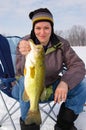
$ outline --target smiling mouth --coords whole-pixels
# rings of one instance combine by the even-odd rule
[[[40,38],[46,38],[46,36],[40,36]]]

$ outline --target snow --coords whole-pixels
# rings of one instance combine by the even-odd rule
[[[78,46],[80,47],[75,46],[73,47],[72,47],[80,58],[84,61],[85,65],[86,68],[86,46]]]
[[[13,128],[10,118],[9,118],[3,122],[1,128],[0,126],[0,130],[20,130],[19,120],[20,116],[20,109],[18,109],[12,116],[12,118],[16,127],[16,129]],[[75,126],[79,129],[77,130],[86,130],[86,106],[84,106],[83,111],[84,112],[81,112],[79,116],[75,122]],[[84,61],[86,67],[86,56],[85,54],[86,46],[84,47],[73,47],[73,48],[83,61]],[[47,120],[41,128],[41,130],[54,130],[54,127],[55,123],[52,119],[48,118]],[[0,98],[0,123],[1,121],[1,120],[4,115],[4,113],[5,115],[7,111],[6,110],[1,97]],[[3,96],[6,102],[8,108],[12,107],[10,106],[16,101],[13,99],[8,97],[7,95],[3,94]],[[55,113],[58,114],[59,109],[61,104],[56,104],[56,106],[54,108]],[[12,113],[14,109],[19,107],[19,103],[17,101],[17,103],[13,109],[12,111]],[[45,114],[42,112],[41,111],[42,119],[45,117]],[[46,108],[47,110],[48,112],[48,108]]]

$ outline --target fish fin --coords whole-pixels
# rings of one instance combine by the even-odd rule
[[[25,90],[23,93],[23,99],[26,103],[29,99],[29,96],[27,94]]]
[[[26,118],[25,123],[26,124],[31,124],[36,123],[34,124],[40,125],[42,121],[41,122],[41,117],[40,110],[36,111],[33,111],[29,110],[29,111]]]
[[[48,88],[44,87],[44,89],[40,97],[40,100],[43,101],[48,101],[51,96],[53,93],[52,85],[48,86]]]
[[[41,94],[40,99],[41,101],[45,101],[46,93],[46,89],[45,86]]]
[[[26,68],[24,68],[24,77],[26,74]]]
[[[30,77],[33,78],[34,78],[35,74],[35,67],[33,66],[34,67],[30,67]]]

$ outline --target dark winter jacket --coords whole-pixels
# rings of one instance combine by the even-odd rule
[[[82,61],[71,47],[67,40],[64,39],[58,36],[59,41],[60,39],[61,46],[62,47],[58,48],[54,51],[50,53],[48,53],[45,57],[46,70],[45,85],[47,86],[55,82],[58,78],[59,73],[61,72],[63,68],[63,64],[67,67],[67,71],[62,75],[61,80],[67,83],[70,89],[71,89],[77,85],[79,83],[80,83],[83,78],[84,78],[85,74],[85,65],[83,61]],[[25,57],[20,54],[18,47],[17,48],[16,66],[16,74],[19,75],[23,75],[24,65],[25,61]],[[50,42],[48,48],[51,47],[51,43]],[[30,37],[29,36],[25,38],[27,39],[26,40]],[[46,52],[47,54],[47,51]]]

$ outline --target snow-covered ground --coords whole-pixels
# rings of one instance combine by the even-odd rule
[[[74,46],[73,48],[75,51],[84,62],[86,67],[86,46],[79,46],[81,47]]]
[[[75,122],[75,124],[78,129],[79,130],[86,130],[86,106],[84,106],[83,111],[79,116]],[[86,57],[85,52],[86,54],[85,50],[86,52],[86,47],[73,47],[77,54],[81,57],[85,64],[86,66]],[[41,130],[54,130],[54,126],[55,122],[53,121],[49,118],[48,118],[46,122],[41,128]],[[20,109],[18,109],[18,111],[13,114],[12,118],[15,124],[16,128],[16,130],[20,130],[19,120],[20,116]],[[15,130],[13,127],[11,122],[10,119],[7,119],[7,120],[3,122],[2,127],[0,127],[0,130]],[[1,119],[4,115],[6,112],[6,110],[4,106],[3,102],[1,98],[1,94],[0,97],[0,121]],[[15,101],[14,99],[10,98],[4,94],[3,95],[3,96],[6,102],[8,108],[12,107],[11,106]],[[60,107],[60,104],[57,104],[54,109],[54,110],[57,115]],[[42,111],[41,115],[42,113],[42,120],[45,116],[45,113],[44,115]],[[15,107],[14,108],[14,109],[19,106],[19,103],[17,103]]]

